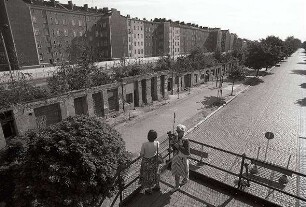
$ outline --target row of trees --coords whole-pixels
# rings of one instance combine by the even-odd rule
[[[241,63],[250,68],[257,70],[257,76],[260,69],[272,67],[283,59],[288,57],[298,49],[301,45],[301,41],[293,36],[287,37],[284,41],[279,38],[275,36],[268,36],[268,37],[259,41],[254,41],[249,43],[247,47],[243,52],[245,53],[245,57]]]

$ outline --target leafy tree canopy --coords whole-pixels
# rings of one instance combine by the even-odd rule
[[[6,155],[7,169],[13,177],[10,186],[15,186],[11,196],[12,200],[11,204],[15,206],[38,206],[42,207],[57,206],[96,206],[108,196],[111,196],[115,191],[114,177],[119,166],[123,165],[129,161],[129,156],[125,149],[125,144],[119,133],[106,124],[95,118],[90,118],[86,116],[75,116],[66,119],[59,123],[40,131],[30,132],[22,137],[18,137],[9,144],[9,149]],[[0,169],[0,175],[7,174],[2,172],[6,170]]]

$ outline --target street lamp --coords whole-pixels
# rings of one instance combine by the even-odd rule
[[[10,74],[12,80],[13,82],[13,78],[12,71],[10,61],[8,55],[6,46],[2,32],[2,30],[3,28],[3,30],[8,28],[8,25],[6,24],[5,23],[2,27],[1,29],[0,27],[0,35],[1,41],[3,45],[5,56],[6,61],[9,68]]]

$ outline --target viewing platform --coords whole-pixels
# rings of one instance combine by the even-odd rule
[[[192,140],[190,140],[191,155],[190,158],[190,180],[177,191],[171,192],[175,182],[170,170],[171,158],[172,158],[168,140],[164,140],[161,145],[161,150],[166,162],[161,169],[161,178],[160,182],[161,190],[153,193],[149,195],[140,193],[140,187],[138,183],[139,173],[141,158],[139,157],[133,161],[125,169],[127,173],[117,176],[121,177],[124,182],[121,183],[118,194],[112,198],[107,206],[142,207],[176,207],[199,206],[210,207],[214,206],[223,207],[265,206],[269,207],[286,206],[304,206],[306,199],[305,192],[301,189],[306,179],[306,175],[300,173],[278,165],[242,155]]]

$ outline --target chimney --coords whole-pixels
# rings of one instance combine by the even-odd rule
[[[68,9],[73,10],[73,5],[72,1],[68,1]]]
[[[127,18],[130,18],[130,15],[128,13]]]
[[[108,7],[103,7],[102,11],[104,12],[102,13],[108,13]]]
[[[52,0],[50,1],[52,6],[55,7],[56,5],[55,0]]]
[[[88,11],[88,4],[84,4],[84,7],[83,7],[85,11]]]
[[[98,12],[98,9],[96,5],[95,7],[95,11]]]

